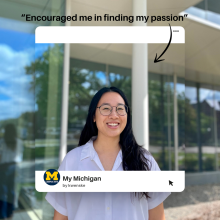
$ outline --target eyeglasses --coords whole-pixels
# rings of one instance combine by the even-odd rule
[[[116,107],[116,110],[118,114],[122,116],[127,114],[128,110],[128,107],[126,105],[120,104],[117,106],[112,106],[108,104],[104,104],[99,107],[96,108],[99,108],[100,112],[103,116],[107,116],[110,115],[113,109],[113,107]]]

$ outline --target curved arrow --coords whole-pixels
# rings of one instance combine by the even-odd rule
[[[170,45],[172,38],[172,30],[170,25],[169,23],[170,28],[170,32],[171,34],[169,42],[167,46],[161,55],[157,58],[157,53],[154,61],[154,63],[156,63],[164,60],[166,59],[159,60],[160,58],[166,51]]]

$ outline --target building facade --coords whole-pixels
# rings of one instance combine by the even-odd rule
[[[162,170],[186,170],[186,184],[203,184],[199,177],[201,173],[209,175],[213,174],[219,176],[220,164],[220,65],[219,61],[220,53],[220,1],[208,0],[194,0],[189,3],[181,0],[181,7],[177,7],[175,1],[167,1],[165,5],[152,0],[136,1],[105,2],[101,1],[81,2],[66,0],[46,1],[11,1],[1,0],[0,5],[0,53],[1,59],[0,74],[0,164],[3,169],[11,169],[4,165],[13,161],[4,160],[3,152],[10,151],[15,163],[11,178],[12,184],[8,185],[9,189],[13,189],[14,197],[7,194],[2,188],[5,183],[2,179],[1,187],[0,200],[14,206],[14,220],[22,212],[26,219],[50,219],[53,214],[53,210],[44,199],[45,193],[36,192],[34,174],[35,170],[45,170],[52,167],[58,168],[62,156],[77,146],[80,134],[85,122],[89,104],[93,96],[100,88],[105,87],[115,86],[123,90],[129,101],[132,111],[134,132],[138,137],[138,142],[148,141],[147,148],[155,158]],[[143,22],[137,24],[126,21],[111,22],[103,21],[98,22],[80,21],[65,23],[61,21],[27,21],[20,15],[27,14],[43,16],[88,15],[133,15],[144,12],[148,15],[164,15],[188,13],[188,17],[182,22],[170,22],[170,26],[181,26],[185,28],[186,40],[184,45],[172,44],[164,56],[165,61],[156,64],[152,63],[156,54],[162,53],[166,46],[165,44],[153,44],[143,45],[135,55],[134,44],[71,44],[67,46],[63,44],[35,44],[35,29],[39,26],[63,26],[67,25],[76,26],[120,26],[143,25]],[[148,96],[148,103],[147,124],[139,126],[135,123],[139,109],[143,107],[142,99],[138,97],[138,90],[145,91]],[[168,26],[168,23],[159,21],[146,25],[157,26]],[[146,79],[138,89],[136,80],[137,76]],[[139,63],[141,56],[146,56],[146,65]],[[64,114],[64,100],[67,100],[68,114]],[[148,137],[144,136],[145,132],[141,126],[147,127]],[[141,67],[141,72],[137,73],[135,65]],[[15,142],[7,142],[7,136]],[[215,181],[210,178],[210,182]]]

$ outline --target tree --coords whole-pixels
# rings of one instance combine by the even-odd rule
[[[41,138],[45,137],[45,132],[47,117],[48,103],[49,99],[56,100],[56,106],[52,107],[58,109],[57,114],[53,117],[56,117],[57,121],[56,127],[60,126],[61,111],[62,99],[62,84],[63,62],[63,44],[56,44],[53,46],[49,46],[47,50],[39,57],[34,60],[30,65],[25,67],[26,70],[26,74],[31,75],[33,79],[31,83],[30,91],[35,93],[35,101],[37,108],[35,112],[36,134],[36,138]],[[49,86],[52,86],[56,84],[54,91],[49,93]],[[55,120],[52,117],[51,120]],[[54,78],[53,76],[54,73]]]

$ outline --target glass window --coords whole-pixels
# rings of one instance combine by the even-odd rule
[[[185,11],[191,14],[200,18],[202,18],[217,24],[220,24],[220,2],[215,0],[203,0],[194,6],[190,7],[187,9]]]
[[[131,101],[131,69],[128,68],[118,67],[110,65],[108,68],[108,72],[107,74],[109,85],[110,86],[114,86],[121,89],[125,94],[125,95],[127,98],[131,109],[132,104]]]
[[[0,73],[0,164],[2,177],[0,181],[0,219],[12,217],[19,220],[29,212],[31,216],[29,219],[44,219],[53,217],[53,210],[44,199],[45,193],[40,193],[35,190],[35,170],[44,170],[50,167],[58,168],[58,157],[60,141],[60,124],[61,116],[60,112],[62,88],[63,54],[63,45],[41,44],[35,44],[35,30],[37,26],[47,25],[51,26],[54,25],[59,26],[64,24],[59,21],[49,22],[26,22],[21,14],[44,15],[64,15],[65,1],[61,0],[53,1],[37,1],[28,0],[26,1],[0,1],[0,54],[1,58]],[[8,174],[10,170],[10,177]]]
[[[220,14],[220,2],[215,0],[207,0],[207,5],[208,11],[214,12],[215,13]]]
[[[216,154],[215,143],[215,136],[214,138],[215,132],[214,132],[216,120],[215,119],[215,111],[216,111],[218,107],[215,102],[214,92],[212,88],[212,86],[201,84],[200,93],[200,108],[201,112],[200,116],[201,124],[201,137],[202,151],[203,157],[202,155],[203,165],[203,170],[206,171],[212,171],[216,169],[216,164],[215,166],[216,161],[215,154]]]
[[[194,172],[199,170],[199,165],[198,167],[199,161],[199,142],[198,144],[199,139],[198,139],[200,135],[198,123],[198,107],[197,102],[198,104],[197,95],[197,90],[196,83],[188,81],[186,81],[186,89],[185,96],[186,94],[185,103],[185,116],[186,114],[185,121],[185,133],[186,131],[185,138],[185,147],[186,145],[185,154],[185,171],[190,172]]]
[[[185,79],[183,78],[178,77],[177,79],[177,83],[176,87],[177,93],[178,111],[178,151],[178,158],[179,170],[185,170],[185,147],[186,149],[185,142],[185,131],[186,127],[185,122],[185,110],[186,105],[185,98],[186,98],[185,91]]]
[[[78,146],[79,137],[86,121],[86,118],[88,113],[89,105],[95,93],[101,88],[106,86],[107,82],[105,71],[106,69],[105,64],[103,64],[82,60],[71,58],[70,61],[70,67],[69,90],[69,102],[68,125],[68,151]]]
[[[216,155],[215,153],[216,159],[216,170],[219,170],[220,168],[220,87],[214,86],[215,90],[213,95],[214,95],[215,104],[214,115],[214,135],[215,149]]]
[[[150,138],[149,136],[150,142],[150,151],[155,158],[158,162],[161,169],[164,170],[170,170],[174,169],[174,154],[173,145],[174,147],[173,124],[173,76],[161,75],[159,74],[149,73],[148,81],[149,85],[149,120]]]

